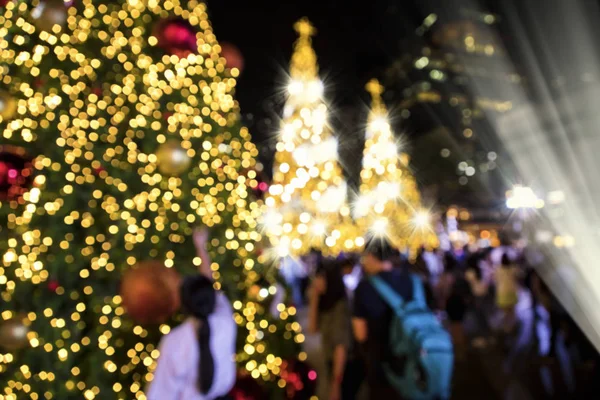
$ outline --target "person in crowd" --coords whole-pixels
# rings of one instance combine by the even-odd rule
[[[233,311],[230,303],[224,294],[215,290],[213,286],[210,258],[206,248],[208,237],[208,230],[195,230],[193,238],[201,262],[198,275],[185,278],[180,286],[180,302],[189,319],[173,330],[161,340],[159,347],[160,355],[154,377],[146,393],[148,400],[209,400],[226,399],[235,382],[236,377],[235,356],[235,347],[237,327],[233,319]]]
[[[301,263],[302,263],[304,272],[303,277],[300,281],[301,290],[305,299],[308,292],[308,288],[316,275],[317,270],[323,259],[323,256],[321,251],[315,248],[311,248],[309,253],[301,257]]]
[[[472,343],[477,347],[485,347],[487,344],[486,336],[489,332],[489,326],[487,316],[486,302],[489,290],[489,285],[483,278],[483,274],[480,265],[481,255],[473,254],[467,261],[467,268],[465,273],[465,277],[470,286],[470,288],[473,298],[473,312],[475,319],[477,336]]]
[[[459,273],[458,268],[458,263],[451,253],[446,253],[444,256],[444,263],[443,261],[444,270],[439,279],[435,288],[437,307],[440,310],[446,310],[446,306],[449,298],[450,298],[456,279],[457,274]]]
[[[361,346],[362,354],[365,361],[370,398],[380,400],[384,399],[389,400],[399,399],[398,395],[387,380],[383,368],[383,364],[388,356],[387,346],[389,341],[390,322],[393,316],[393,311],[380,296],[367,278],[376,275],[380,277],[391,286],[407,301],[411,301],[413,294],[412,281],[406,268],[394,268],[391,260],[397,251],[386,241],[379,239],[372,239],[366,245],[363,253],[362,262],[365,276],[359,284],[355,293],[352,322],[354,337]]]
[[[482,276],[482,280],[488,285],[488,290],[492,285],[493,287],[494,279],[495,266],[492,261],[492,247],[480,250],[480,256],[479,265],[481,272]]]
[[[418,250],[414,261],[412,264],[411,271],[417,275],[425,282],[429,282],[431,274],[424,256],[426,250],[422,247]]]
[[[510,332],[514,326],[515,322],[515,307],[518,301],[518,289],[519,285],[518,280],[518,269],[512,262],[508,254],[504,254],[501,259],[501,266],[495,272],[496,298],[496,306],[503,311],[503,328],[506,333]]]
[[[358,350],[358,346],[352,334],[350,334],[351,338],[347,358],[342,387],[342,400],[355,400],[359,394],[365,378],[365,367]],[[351,307],[353,304],[355,290],[362,277],[362,272],[360,267],[352,256],[348,256],[338,257],[346,288],[346,295],[348,299],[348,303]],[[350,308],[350,315],[352,315],[352,311]]]
[[[356,260],[354,256],[351,255],[340,258],[344,283],[346,287],[346,294],[350,304],[352,304],[353,299],[355,290],[362,277],[362,269],[360,265]]]
[[[425,250],[422,254],[423,259],[426,265],[429,272],[429,282],[432,287],[436,286],[440,276],[443,272],[443,265],[441,259],[437,253],[437,251]]]
[[[328,369],[330,379],[329,400],[338,400],[342,398],[342,392],[344,376],[350,344],[350,314],[348,301],[346,295],[346,288],[343,280],[342,263],[336,260],[321,258],[316,271],[316,275],[309,293],[309,331],[312,333],[321,332],[322,348]]]
[[[301,308],[304,304],[304,293],[306,289],[305,279],[307,279],[306,267],[302,262],[288,255],[287,257],[282,258],[280,265],[280,270],[287,284],[291,288],[292,294],[292,298],[296,307]]]

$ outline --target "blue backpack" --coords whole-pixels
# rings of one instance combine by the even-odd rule
[[[383,299],[394,311],[395,315],[390,326],[389,350],[390,356],[383,365],[386,376],[394,389],[405,398],[413,400],[446,399],[450,398],[450,391],[453,367],[453,348],[450,336],[427,306],[421,281],[416,275],[411,275],[413,286],[413,298],[411,302],[405,303],[402,297],[380,277],[374,276],[369,280]]]

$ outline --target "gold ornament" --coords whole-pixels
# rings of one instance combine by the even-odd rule
[[[13,118],[16,112],[17,108],[17,103],[14,97],[13,97],[7,92],[0,92],[0,115],[3,120],[9,120]]]
[[[28,345],[28,340],[27,336],[29,329],[24,322],[25,318],[16,317],[0,323],[0,347],[8,351],[15,351],[23,348]]]
[[[63,0],[46,0],[41,2],[32,10],[31,15],[37,28],[43,31],[52,32],[52,28],[56,25],[63,26],[67,20],[67,8]]]
[[[161,173],[166,175],[173,176],[179,175],[186,171],[190,166],[191,160],[186,151],[180,145],[179,141],[172,140],[160,145],[156,153],[158,168]]]

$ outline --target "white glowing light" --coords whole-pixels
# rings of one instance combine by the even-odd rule
[[[288,237],[284,236],[285,237],[282,237],[279,243],[276,248],[277,255],[280,257],[286,257],[291,254],[290,253],[289,246],[290,248],[290,241]]]
[[[399,197],[401,192],[400,188],[400,184],[396,182],[380,182],[377,187],[376,191],[376,195],[378,199],[384,200],[395,199]]]
[[[314,110],[312,115],[313,121],[313,126],[321,128],[326,124],[327,120],[327,111],[326,106],[322,105],[324,107],[319,107],[315,110]]]
[[[259,296],[262,298],[266,298],[269,294],[269,293],[268,289],[264,288],[262,288],[259,292]]]
[[[371,232],[377,236],[380,237],[384,236],[387,234],[387,230],[389,225],[389,220],[388,222],[387,218],[382,217],[374,221],[371,227]]]
[[[353,205],[353,213],[355,218],[361,218],[365,216],[369,213],[371,206],[372,202],[370,197],[366,195],[361,196],[357,197]]]
[[[541,230],[540,230],[535,233],[535,238],[538,243],[549,243],[552,241],[553,235],[551,231]]]
[[[292,80],[288,85],[287,89],[290,95],[298,95],[302,93],[304,89],[304,85],[302,81],[296,80]]]
[[[430,226],[430,216],[428,212],[426,211],[419,211],[414,215],[413,220],[414,226],[420,229],[426,228]]]
[[[283,216],[279,213],[275,211],[271,210],[270,210],[262,215],[262,223],[264,227],[268,230],[270,230],[280,225],[283,220]]]
[[[338,145],[337,141],[333,136],[317,144],[305,144],[295,149],[292,153],[293,158],[299,166],[310,167],[330,161],[338,160]]]
[[[387,138],[391,137],[391,127],[386,116],[379,116],[370,121],[367,127],[366,134],[367,139],[373,138],[377,135],[383,138]]]
[[[309,99],[313,101],[319,100],[323,95],[324,91],[324,86],[322,81],[318,79],[309,83],[307,88],[308,92]]]
[[[310,160],[309,155],[308,146],[304,145],[295,149],[292,154],[293,157],[297,164],[301,166],[309,166]]]
[[[312,224],[311,229],[312,233],[316,236],[321,236],[325,235],[326,231],[326,225],[322,222],[319,221]]]
[[[544,201],[538,198],[530,187],[526,187],[518,185],[515,185],[512,190],[507,192],[507,196],[506,205],[509,209],[528,209],[535,208],[539,209],[544,207]]]
[[[422,69],[426,67],[429,63],[429,59],[426,57],[424,56],[416,60],[414,64],[416,69]]]
[[[279,195],[283,193],[283,186],[279,184],[274,184],[269,187],[269,193],[274,196],[275,196]]]
[[[300,214],[300,218],[299,216],[301,222],[306,224],[307,223],[310,221],[311,217],[309,213],[303,212],[304,213]]]
[[[288,118],[292,116],[294,112],[294,106],[290,104],[286,104],[284,107],[283,112],[283,116],[284,118]]]
[[[317,207],[320,212],[329,213],[339,212],[345,202],[347,193],[347,188],[345,183],[340,184],[342,185],[336,186],[332,186],[326,189],[326,190],[320,197],[317,202]]]
[[[565,193],[560,190],[556,190],[558,191],[553,191],[548,193],[547,198],[548,203],[552,204],[554,205],[563,203],[565,200]]]
[[[286,141],[293,140],[296,134],[296,129],[293,124],[288,123],[283,125],[281,136],[282,140]]]
[[[286,163],[282,163],[279,167],[280,171],[284,173],[285,173],[289,172],[290,168],[290,165]]]

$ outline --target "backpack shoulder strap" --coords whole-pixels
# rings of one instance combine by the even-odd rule
[[[388,284],[379,276],[373,276],[369,278],[369,280],[376,290],[388,305],[394,310],[400,312],[404,304],[404,299]]]
[[[427,308],[427,303],[425,298],[423,284],[420,278],[414,274],[410,274],[413,288],[413,301],[423,308]]]

